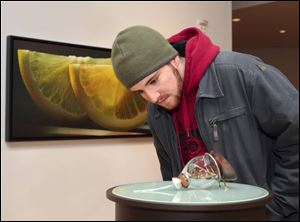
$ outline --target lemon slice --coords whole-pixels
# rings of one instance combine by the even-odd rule
[[[79,104],[73,92],[69,78],[69,64],[76,63],[107,64],[112,64],[110,59],[99,59],[88,57],[64,56],[19,49],[18,52],[18,59],[20,71],[23,81],[30,95],[35,102],[42,110],[56,119],[69,120],[73,121],[81,119],[86,116],[86,112]]]
[[[70,64],[70,78],[72,87],[77,98],[80,103],[85,109],[89,117],[96,123],[105,128],[112,130],[124,131],[132,129],[144,124],[146,121],[146,102],[139,94],[133,93],[122,85],[116,77],[112,67],[112,65],[90,65]]]

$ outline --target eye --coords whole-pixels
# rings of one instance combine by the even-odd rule
[[[150,83],[150,84],[154,84],[158,82],[158,78],[153,79]]]

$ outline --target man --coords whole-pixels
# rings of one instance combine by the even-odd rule
[[[214,150],[222,154],[231,163],[237,174],[238,178],[237,182],[259,186],[273,190],[273,201],[268,206],[270,214],[270,220],[289,220],[298,219],[299,205],[298,181],[299,177],[299,94],[286,77],[273,67],[264,63],[259,59],[253,56],[234,52],[220,52],[219,47],[213,44],[208,37],[196,28],[188,28],[166,40],[160,33],[148,27],[142,26],[134,26],[121,31],[115,39],[112,49],[112,61],[115,72],[119,80],[128,88],[133,91],[138,92],[148,101],[148,122],[154,138],[154,142],[159,160],[163,179],[168,180],[178,175],[187,161],[196,156]]]

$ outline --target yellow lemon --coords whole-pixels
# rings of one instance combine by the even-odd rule
[[[19,49],[18,51],[18,59],[20,71],[23,81],[30,95],[37,105],[45,112],[55,118],[65,120],[79,120],[86,116],[85,110],[79,104],[73,92],[69,78],[69,64],[76,63],[107,64],[111,64],[111,60],[99,58],[68,56],[64,56]]]
[[[83,65],[77,64],[70,64],[70,78],[72,87],[77,98],[80,103],[84,108],[91,119],[102,127],[112,130],[124,131],[132,129],[144,124],[146,121],[146,102],[139,94],[133,93],[121,84],[119,80],[117,79],[113,70],[112,65],[91,65],[87,64]]]

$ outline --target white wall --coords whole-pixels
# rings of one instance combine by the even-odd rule
[[[210,22],[207,33],[216,44],[220,45],[223,50],[231,50],[231,2],[95,2],[9,2],[1,1],[1,220],[114,220],[114,203],[106,199],[106,190],[113,186],[129,183],[161,180],[158,162],[151,138],[59,141],[29,142],[8,143],[4,141],[5,130],[6,50],[6,35],[13,35],[64,42],[110,48],[114,38],[120,30],[132,25],[142,24],[153,27],[167,37],[178,32],[182,29],[191,26],[195,26],[197,18],[206,19]]]

